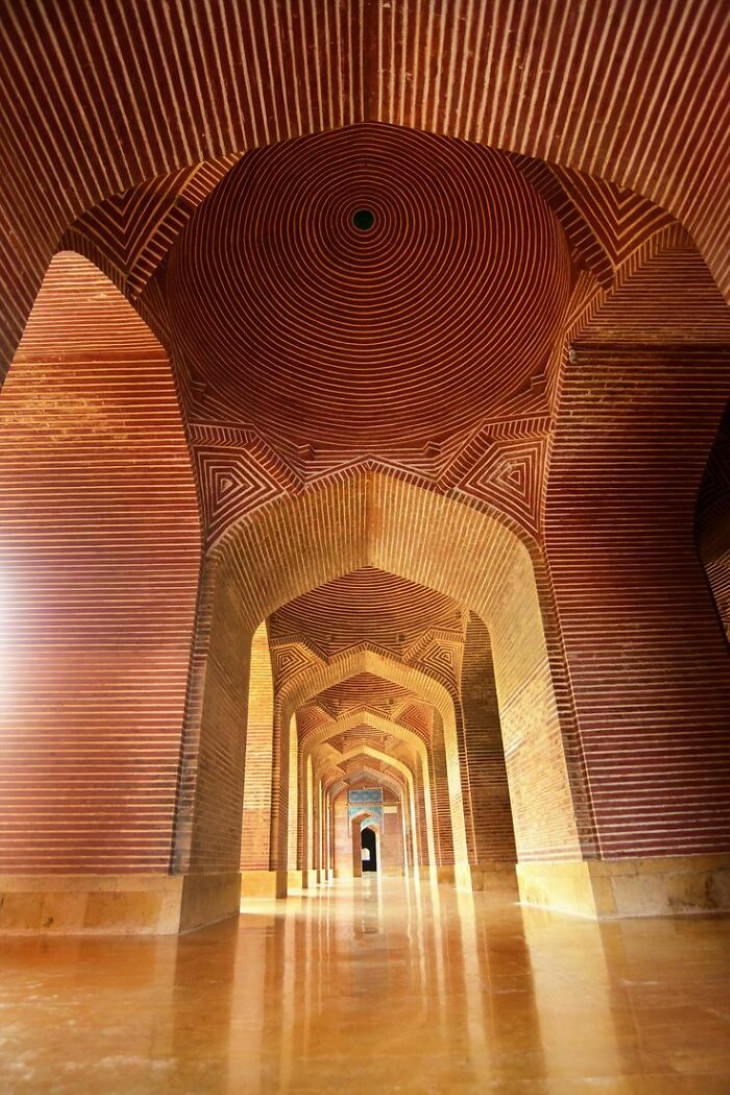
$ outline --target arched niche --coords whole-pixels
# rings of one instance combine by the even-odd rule
[[[439,827],[440,842],[443,846],[444,868],[453,867],[454,874],[465,885],[469,874],[454,703],[447,689],[421,669],[403,662],[386,652],[362,646],[340,654],[325,663],[316,663],[288,680],[277,698],[276,726],[279,731],[279,753],[282,764],[279,777],[281,786],[288,786],[289,774],[287,765],[290,754],[289,734],[295,709],[318,693],[361,673],[371,673],[408,689],[432,704],[439,714],[437,737],[428,751],[426,770],[431,766],[431,782],[436,793],[434,807],[439,817],[446,815]],[[287,802],[273,789],[272,800],[275,804],[272,822],[272,868],[284,873],[293,866],[288,860],[288,835],[291,825]]]
[[[730,822],[726,752],[730,690],[727,649],[694,538],[698,489],[730,389],[730,314],[693,242],[683,235],[631,273],[596,309],[576,335],[564,366],[545,494],[545,553],[561,623],[565,656],[591,792],[599,858],[591,908],[608,915],[726,908]],[[541,887],[541,868],[535,864],[536,895]]]

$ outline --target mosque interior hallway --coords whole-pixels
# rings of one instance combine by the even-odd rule
[[[81,1093],[263,1093],[376,1092],[427,1095],[431,1092],[560,1095],[588,1092],[675,1095],[726,1093],[730,1082],[730,921],[722,917],[661,918],[598,922],[517,905],[504,897],[374,875],[332,883],[281,900],[245,900],[241,916],[182,936],[6,939],[0,962],[0,1006],[3,1018],[3,1093]]]
[[[730,1093],[730,221],[727,3],[701,0],[0,0],[0,1095],[296,1095]]]

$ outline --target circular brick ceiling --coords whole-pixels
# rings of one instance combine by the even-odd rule
[[[166,277],[174,350],[236,420],[254,423],[276,437],[341,445],[345,437],[367,448],[405,440],[411,445],[446,435],[495,410],[541,368],[557,334],[571,283],[567,243],[553,214],[503,153],[464,142],[389,126],[357,126],[260,149],[245,156],[198,209],[172,251]]]

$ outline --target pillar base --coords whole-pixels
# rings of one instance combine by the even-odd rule
[[[493,861],[485,861],[470,866],[472,889],[476,891],[484,891],[503,894],[515,900],[518,894],[516,867],[515,862]]]
[[[602,861],[554,861],[516,864],[520,899],[524,903],[597,919],[730,912],[730,853],[713,855],[653,857]]]
[[[240,877],[237,873],[208,875],[122,875],[0,876],[0,933],[29,935],[40,934],[177,934],[238,915],[240,902]]]
[[[275,898],[277,894],[277,884],[278,872],[269,870],[259,869],[261,870],[246,870],[241,872],[241,900],[255,898]]]
[[[460,890],[469,891],[473,890],[472,879],[472,868],[467,864],[449,864],[434,867],[428,866],[421,866],[416,869],[415,876],[430,882],[435,882],[442,885],[451,885]],[[403,872],[399,869],[398,873],[403,877]]]

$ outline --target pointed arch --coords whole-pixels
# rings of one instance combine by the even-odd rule
[[[294,713],[308,699],[329,687],[365,672],[373,673],[415,692],[433,705],[441,717],[436,735],[438,740],[431,743],[425,753],[421,779],[424,787],[424,800],[431,804],[426,788],[434,790],[433,810],[438,820],[439,847],[443,847],[444,867],[452,866],[461,884],[467,885],[468,860],[454,700],[445,687],[421,669],[402,662],[390,653],[364,646],[340,652],[326,663],[316,662],[286,682],[277,701],[277,725],[281,741],[280,756],[289,757]],[[289,809],[286,804],[278,813],[272,811],[272,854],[274,867],[283,875],[289,868],[288,857],[291,822]],[[309,834],[311,802],[305,798],[301,803],[303,829]],[[429,826],[429,851],[434,867],[433,829]],[[306,767],[300,778],[300,787],[309,785],[309,776]],[[300,763],[309,764],[310,751],[300,750]],[[272,801],[276,790],[275,786],[272,790]]]
[[[583,777],[574,752],[564,745],[552,672],[554,652],[548,649],[534,559],[516,533],[491,515],[420,487],[403,476],[363,466],[314,484],[299,495],[281,498],[232,526],[207,557],[204,572],[192,694],[196,697],[187,721],[176,848],[178,869],[223,873],[232,868],[231,853],[221,835],[240,825],[240,798],[229,811],[213,788],[229,775],[216,772],[223,754],[228,758],[227,773],[240,765],[237,737],[247,703],[247,648],[260,620],[286,602],[334,578],[371,565],[438,591],[469,607],[483,619],[492,637],[495,675],[519,858],[581,858],[587,815],[575,811],[584,792]],[[289,758],[281,740],[275,742],[273,783],[280,790],[289,785]],[[287,805],[281,794],[272,807],[279,814],[275,828],[286,828]],[[207,775],[203,782],[196,776],[202,764]]]

